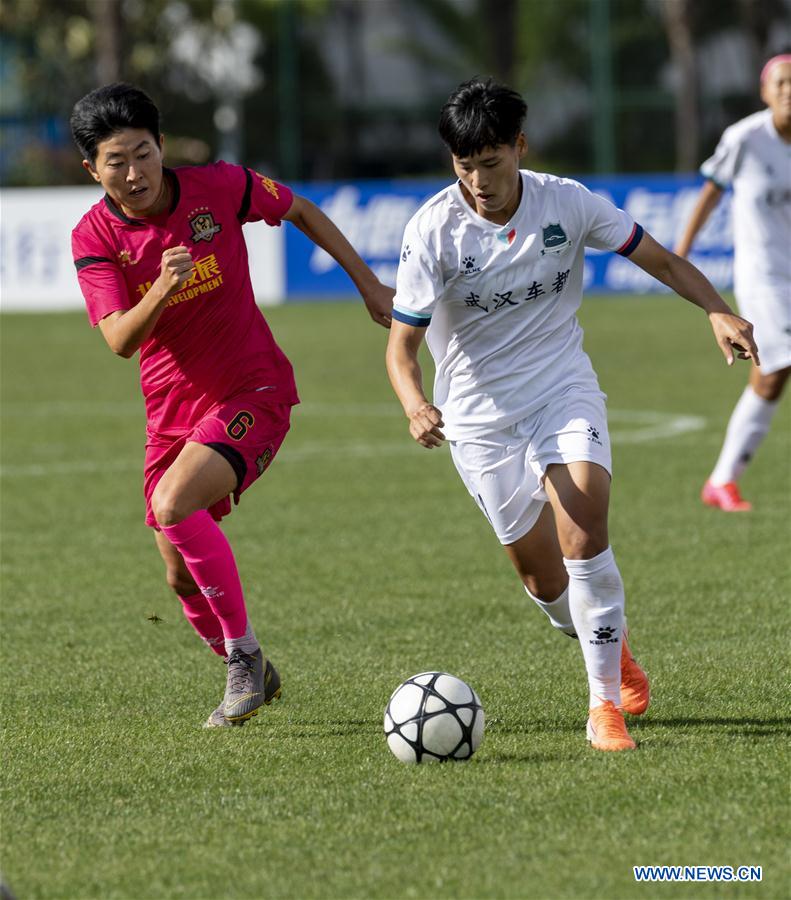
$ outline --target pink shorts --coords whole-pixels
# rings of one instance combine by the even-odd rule
[[[269,466],[276,455],[290,427],[291,404],[267,402],[259,391],[241,394],[213,408],[189,433],[176,437],[149,434],[146,446],[144,474],[144,490],[146,505],[146,524],[156,529],[157,525],[151,506],[151,498],[158,482],[173,463],[187,442],[196,442],[211,447],[229,462],[237,475],[237,485],[232,495],[237,505],[241,495]],[[231,512],[231,495],[212,505],[208,510],[217,522]]]

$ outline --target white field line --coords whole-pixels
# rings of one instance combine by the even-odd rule
[[[705,418],[698,416],[657,412],[653,411],[608,410],[609,431],[612,444],[629,444],[646,443],[661,439],[671,438],[682,434],[700,431],[706,427],[707,422]],[[634,424],[639,427],[618,430],[613,427],[619,423]]]
[[[667,439],[702,430],[707,423],[703,417],[648,411],[610,410],[608,414],[612,444],[635,444]],[[406,438],[402,441],[377,443],[365,442],[315,442],[291,449],[287,444],[277,458],[279,463],[300,463],[321,458],[370,458],[399,455],[419,449]],[[86,459],[75,461],[0,466],[0,476],[8,478],[57,476],[140,471],[142,467],[142,457],[135,459],[119,459],[103,461]],[[304,404],[297,408],[302,414],[324,416],[392,417],[401,415],[399,408],[389,404]],[[140,407],[129,404],[125,412],[120,412],[117,404],[57,404],[33,404],[25,408],[30,415],[30,409],[48,408],[39,415],[124,415],[141,412]],[[618,429],[617,424],[638,426]],[[3,411],[7,413],[7,403]],[[24,404],[18,404],[21,410]]]

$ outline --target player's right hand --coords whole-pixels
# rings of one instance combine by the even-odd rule
[[[170,293],[182,287],[191,277],[194,270],[194,263],[187,247],[182,245],[164,250],[161,260],[161,266],[159,279],[166,291]]]
[[[709,313],[709,320],[716,339],[729,366],[734,363],[734,355],[740,359],[751,359],[756,366],[761,366],[758,351],[753,335],[753,327],[750,322],[732,313],[718,313]]]
[[[444,424],[441,411],[430,403],[426,403],[409,415],[409,430],[414,439],[423,446],[429,449],[441,446],[446,437],[441,430]]]

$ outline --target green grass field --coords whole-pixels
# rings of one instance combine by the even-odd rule
[[[151,534],[142,522],[141,472],[144,426],[135,362],[114,357],[81,314],[2,317],[2,522],[3,876],[18,898],[478,898],[787,897],[790,702],[787,694],[791,419],[788,398],[742,487],[756,511],[733,517],[702,507],[697,493],[716,456],[727,417],[746,380],[746,364],[727,369],[701,313],[676,299],[590,298],[582,309],[587,345],[609,399],[615,459],[611,537],[626,584],[633,648],[653,679],[653,705],[631,729],[641,746],[635,754],[598,754],[584,742],[587,693],[579,646],[556,633],[526,598],[501,549],[454,472],[447,449],[427,453],[412,442],[383,370],[384,333],[354,304],[303,305],[269,310],[267,319],[296,367],[303,403],[277,462],[227,520],[256,630],[284,676],[284,698],[244,728],[205,732],[199,725],[222,695],[225,669],[195,638],[166,586]],[[469,681],[482,697],[488,724],[482,748],[469,763],[418,767],[401,765],[386,748],[381,719],[388,696],[404,677],[429,669],[445,669]],[[763,866],[761,884],[635,884],[633,864]]]

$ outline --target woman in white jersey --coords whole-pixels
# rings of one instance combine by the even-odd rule
[[[604,397],[582,344],[582,332],[575,316],[582,297],[583,253],[585,245],[620,252],[705,311],[727,361],[757,357],[749,323],[735,315],[696,268],[661,247],[625,213],[576,182],[518,168],[527,146],[522,127],[527,108],[520,95],[497,83],[473,80],[458,87],[443,108],[438,131],[450,150],[457,181],[424,204],[405,229],[387,357],[389,377],[408,418],[411,436],[426,449],[438,446],[447,438],[460,476],[497,534],[527,591],[557,629],[579,639],[591,689],[587,735],[594,749],[615,751],[634,749],[622,712],[639,715],[649,706],[649,681],[631,655],[624,637],[624,588],[609,543],[607,522],[611,464]],[[433,403],[425,395],[417,353],[425,335],[436,366]]]
[[[791,53],[770,58],[761,73],[761,97],[768,108],[745,118],[725,130],[713,156],[702,165],[701,172],[707,179],[675,252],[686,257],[695,238],[729,185],[733,188],[734,285],[740,311],[754,323],[756,339],[761,351],[761,365],[753,364],[747,385],[731,416],[719,458],[702,491],[702,502],[727,512],[749,511],[752,505],[742,498],[737,482],[769,430],[791,370]]]

